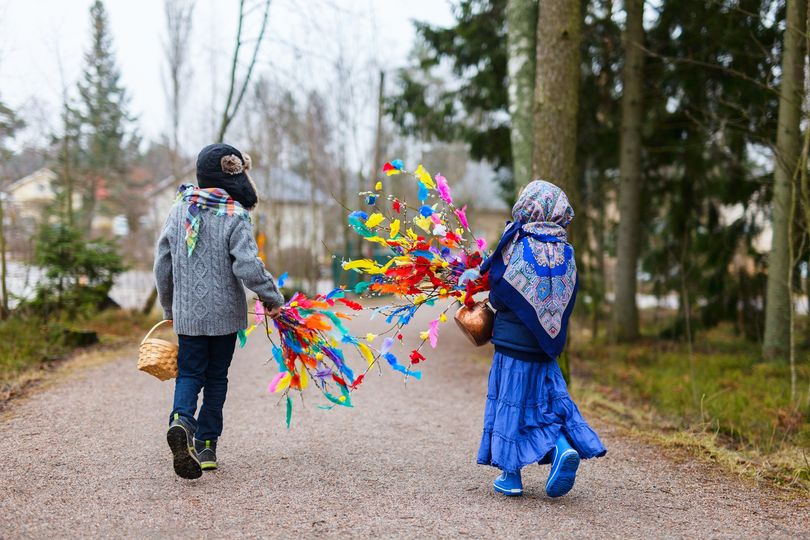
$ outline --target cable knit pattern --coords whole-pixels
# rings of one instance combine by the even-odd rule
[[[272,307],[280,306],[285,302],[273,279],[259,257],[250,222],[237,216],[217,215],[212,212],[200,212],[201,222],[197,245],[191,256],[187,256],[183,218],[188,204],[180,202],[172,208],[157,244],[154,270],[159,299],[166,318],[174,320],[174,329],[178,334],[195,336],[200,335],[218,336],[234,333],[247,327],[247,304],[245,287],[253,291],[263,302]]]

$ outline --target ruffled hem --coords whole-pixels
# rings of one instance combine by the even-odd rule
[[[488,397],[485,409],[484,428],[477,460],[479,464],[490,465],[509,472],[515,472],[532,463],[548,463],[559,434],[564,433],[575,450],[585,459],[604,456],[606,451],[598,436],[583,418],[576,405],[570,397],[556,362],[541,364],[531,364],[496,353],[490,377]]]

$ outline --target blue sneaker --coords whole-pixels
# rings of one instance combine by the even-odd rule
[[[578,452],[572,448],[564,434],[561,433],[556,441],[556,445],[553,451],[553,456],[550,474],[546,484],[546,492],[549,497],[560,497],[566,494],[573,488],[580,459]]]
[[[496,492],[508,496],[519,496],[523,494],[523,487],[520,473],[509,473],[504,471],[500,476],[496,478],[493,485]]]

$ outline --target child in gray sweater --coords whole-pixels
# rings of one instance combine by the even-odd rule
[[[284,299],[260,258],[253,236],[249,212],[258,203],[255,187],[247,174],[251,158],[228,145],[215,143],[204,148],[197,158],[197,186],[183,185],[158,240],[154,269],[159,299],[166,319],[172,320],[179,341],[178,372],[167,440],[173,454],[175,473],[184,478],[199,478],[204,470],[217,469],[216,446],[223,427],[222,411],[226,396],[228,371],[234,351],[238,332],[247,327],[247,304],[244,286],[253,291],[265,305],[271,316],[277,316]],[[202,389],[203,403],[196,418],[197,400]]]

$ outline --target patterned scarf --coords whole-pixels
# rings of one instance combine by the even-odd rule
[[[185,230],[185,239],[187,247],[187,254],[190,258],[197,243],[201,221],[200,216],[201,211],[213,211],[216,216],[236,216],[249,221],[250,217],[249,212],[239,203],[230,197],[225,190],[217,188],[202,189],[190,184],[184,184],[179,187],[176,203],[188,203],[184,222]]]
[[[565,345],[569,317],[575,301],[578,281],[573,247],[567,242],[566,228],[574,218],[574,212],[564,192],[553,184],[537,179],[528,185],[521,194],[512,211],[514,222],[509,224],[492,256],[482,266],[482,273],[489,271],[489,280],[493,292],[507,303],[529,329],[534,333],[543,349],[552,358],[558,357]]]

